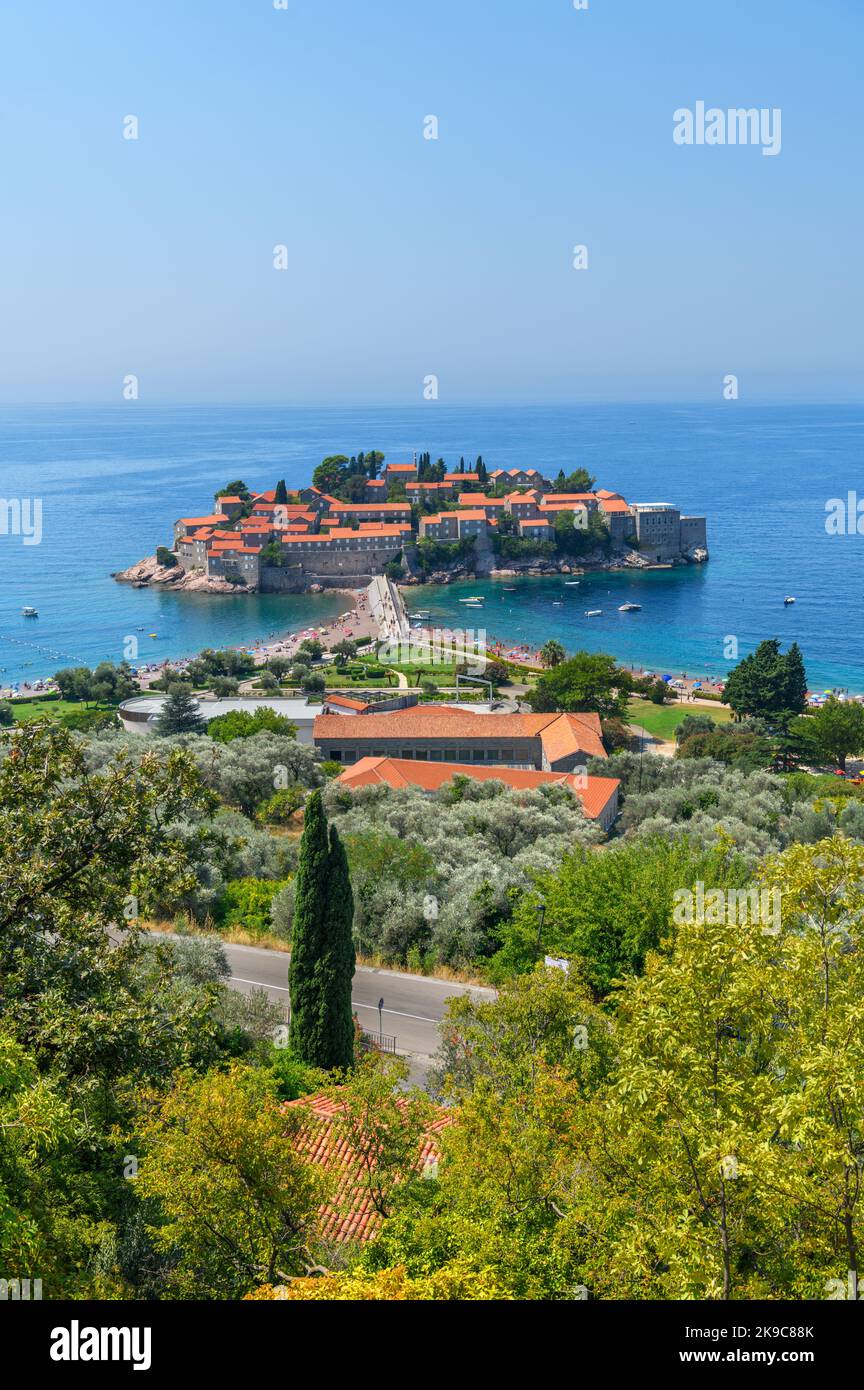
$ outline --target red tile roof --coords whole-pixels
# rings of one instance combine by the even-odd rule
[[[475,472],[453,473],[446,473],[443,480],[448,483],[471,482],[479,482],[479,475]]]
[[[294,1138],[295,1145],[306,1160],[322,1167],[336,1184],[330,1200],[319,1209],[319,1238],[332,1241],[367,1240],[376,1233],[382,1219],[364,1179],[367,1160],[353,1149],[334,1123],[342,1109],[342,1103],[331,1095],[319,1095],[285,1103],[283,1112],[299,1109],[304,1113],[304,1123]],[[439,1108],[428,1131],[419,1144],[415,1169],[419,1173],[427,1162],[441,1156],[435,1137],[453,1121],[453,1113]],[[409,1103],[406,1098],[398,1102],[403,1109]]]
[[[600,505],[604,512],[611,513],[618,513],[622,512],[629,513],[630,509],[625,500],[617,498],[600,498]]]
[[[468,712],[448,706],[414,706],[402,710],[379,714],[366,714],[361,721],[353,721],[348,728],[341,716],[318,715],[314,720],[313,737],[315,742],[345,739],[377,741],[384,739],[425,740],[492,739],[498,742],[514,739],[540,739],[548,759],[553,762],[578,752],[606,758],[599,717],[596,713],[492,714]]]
[[[337,694],[326,697],[324,701],[325,706],[329,706],[334,705],[340,708],[345,708],[352,709],[358,712],[366,712],[370,707],[370,703]]]
[[[429,791],[437,790],[459,776],[485,781],[499,781],[516,790],[534,790],[545,785],[565,785],[579,798],[586,816],[591,819],[599,818],[620,787],[619,779],[590,777],[580,778],[572,773],[536,771],[499,767],[378,757],[364,757],[343,771],[336,781],[350,788],[382,783],[394,788],[413,786]]]

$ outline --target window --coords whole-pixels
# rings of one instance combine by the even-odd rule
[[[472,761],[476,762],[480,762],[484,761],[485,753],[483,749],[474,749],[472,755]]]
[[[471,750],[467,748],[460,748],[458,751],[458,761],[463,762],[471,762]]]
[[[412,760],[414,757],[414,751],[411,749],[403,749],[400,755],[402,759],[408,760]]]
[[[500,750],[499,757],[501,761],[508,762],[512,762],[514,758],[514,750],[511,748],[504,748]]]
[[[459,761],[459,756],[457,748],[448,748],[444,750],[444,760],[450,762],[455,762]]]

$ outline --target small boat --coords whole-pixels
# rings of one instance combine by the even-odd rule
[[[793,604],[797,601],[794,596],[786,596],[784,599],[784,606],[788,606]]]
[[[157,638],[157,634],[154,632],[147,634],[151,638]]]
[[[472,596],[460,599],[459,602],[467,604],[472,604],[483,603],[485,600],[483,596]]]
[[[641,605],[632,602],[628,602],[619,606],[619,611],[624,612],[641,611]]]
[[[561,601],[552,601],[552,606],[563,606],[563,602]]]
[[[565,587],[574,587],[578,586],[580,581],[565,581]]]
[[[598,616],[602,614],[602,610],[586,610],[585,616]]]
[[[509,593],[513,592],[517,592],[516,586],[505,586],[503,591]]]
[[[38,610],[32,606],[23,606],[21,610],[22,616],[34,618],[38,616]]]

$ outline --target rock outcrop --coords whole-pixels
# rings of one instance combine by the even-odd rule
[[[150,556],[124,570],[111,575],[116,581],[130,583],[135,587],[162,587],[177,591],[217,593],[252,593],[251,587],[244,584],[233,584],[222,578],[210,577],[202,570],[185,571],[181,566],[167,567],[159,564],[155,556]]]

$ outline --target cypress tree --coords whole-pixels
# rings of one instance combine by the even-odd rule
[[[329,851],[328,896],[325,929],[325,946],[321,972],[322,995],[320,1017],[320,1031],[322,1054],[319,1065],[326,1068],[348,1069],[353,1065],[355,1033],[351,998],[356,959],[353,936],[354,903],[346,853],[341,839],[335,826],[330,826]]]
[[[355,960],[352,929],[353,903],[346,856],[335,827],[329,830],[319,791],[315,791],[307,803],[298,863],[289,983],[291,1006],[290,1045],[296,1056],[308,1064],[327,1069],[352,1066],[354,1032],[351,1005],[351,989]]]
[[[170,735],[184,733],[202,734],[206,732],[207,722],[200,714],[198,704],[190,691],[181,684],[170,689],[156,722],[156,732],[161,735]]]
[[[286,484],[284,479],[278,481],[275,491],[274,500],[276,504],[285,505],[288,501],[288,494]]]

